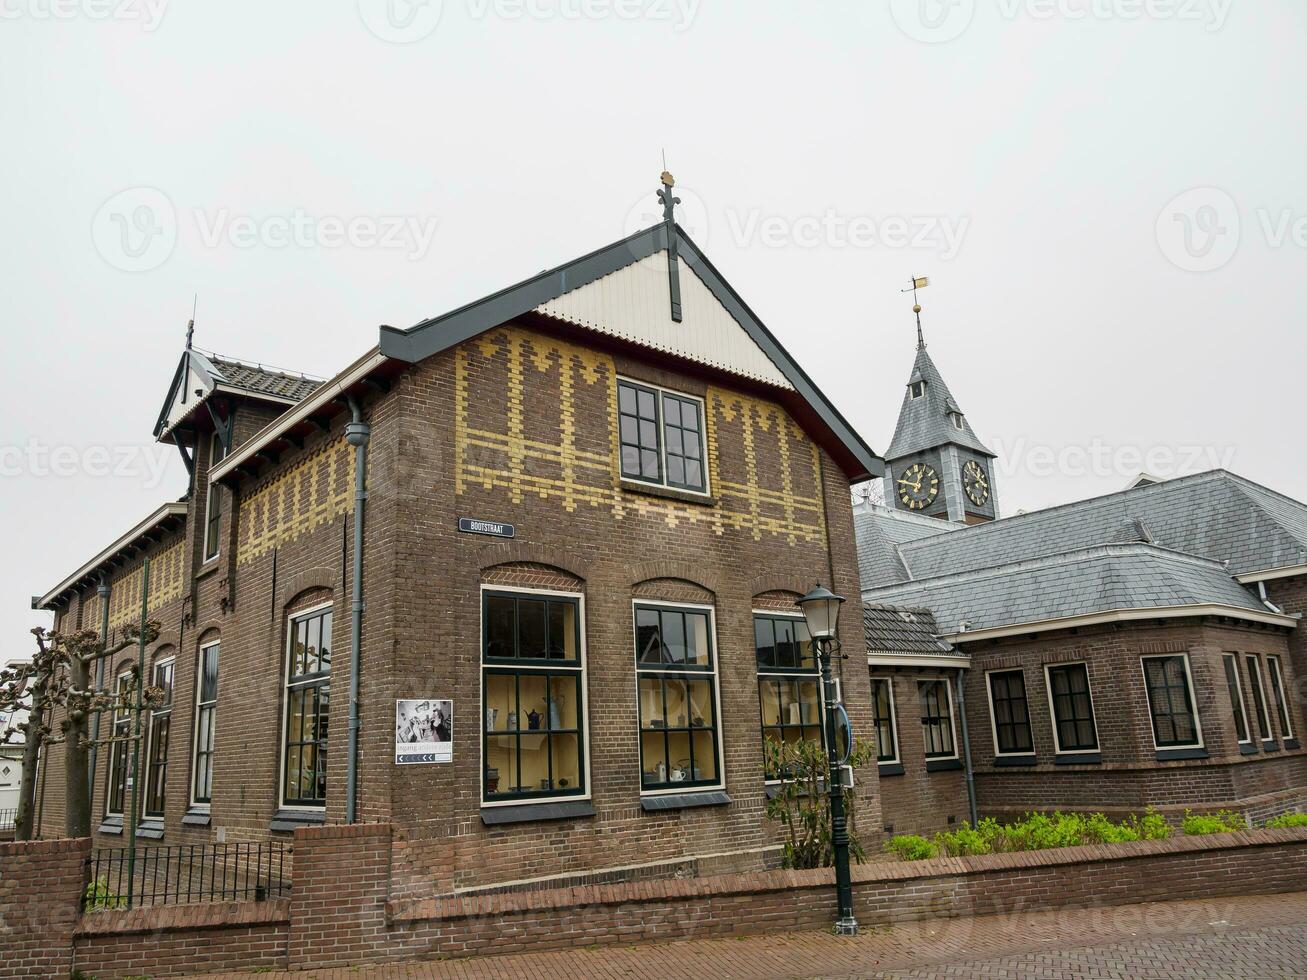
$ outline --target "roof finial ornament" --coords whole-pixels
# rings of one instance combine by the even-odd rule
[[[193,299],[193,304],[192,315],[188,323],[186,338],[186,350],[192,349],[192,344],[196,310],[198,299],[198,294],[194,294]]]
[[[917,290],[929,286],[929,277],[913,277],[910,289],[900,290],[904,293],[911,291],[914,296],[914,302],[913,311],[916,317],[917,341],[917,349],[922,351],[926,346],[924,340],[920,316],[922,307],[917,300]]]
[[[672,189],[675,183],[674,176],[666,169],[665,152],[663,158],[664,168],[660,176],[662,186],[657,192],[658,198],[663,205],[664,230],[666,239],[671,320],[679,323],[683,320],[679,277],[679,270],[676,226],[675,228],[674,206],[680,203],[680,198],[673,195]]]

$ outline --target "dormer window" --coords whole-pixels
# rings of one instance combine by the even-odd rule
[[[918,399],[924,395],[925,387],[925,381],[915,381],[910,383],[909,387],[910,391],[910,397],[913,399]]]
[[[963,429],[963,415],[959,412],[950,412],[950,419],[954,428],[959,430]]]

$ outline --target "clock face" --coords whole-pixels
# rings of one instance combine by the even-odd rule
[[[939,476],[936,470],[924,463],[914,463],[897,479],[897,491],[899,499],[906,508],[912,510],[923,509],[933,503],[939,492]]]
[[[965,492],[971,501],[978,506],[982,506],[988,501],[990,494],[990,489],[987,476],[982,465],[973,460],[966,463],[963,470],[963,483]]]

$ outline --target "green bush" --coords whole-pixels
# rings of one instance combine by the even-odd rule
[[[935,857],[937,853],[937,846],[926,838],[916,835],[899,835],[889,840],[885,846],[886,850],[895,854],[903,860],[910,861],[924,860]]]
[[[1058,848],[1090,844],[1169,838],[1171,829],[1162,816],[1150,808],[1142,815],[1133,815],[1116,824],[1101,814],[1030,813],[1020,821],[1002,824],[993,818],[981,819],[975,827],[966,826],[950,832],[941,832],[928,839],[915,835],[904,835],[890,839],[885,849],[905,860],[922,860],[942,853],[949,856],[962,856]]]
[[[1248,829],[1244,816],[1225,810],[1210,814],[1195,814],[1187,809],[1182,825],[1183,832],[1187,835],[1205,835],[1238,831]]]
[[[88,884],[85,895],[85,909],[92,910],[122,908],[126,908],[126,897],[111,891],[104,879],[96,879]]]
[[[1277,829],[1307,826],[1307,814],[1297,812],[1283,814],[1270,819],[1265,822],[1264,826],[1269,829]]]

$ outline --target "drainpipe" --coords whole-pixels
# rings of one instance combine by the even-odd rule
[[[957,700],[962,740],[965,779],[967,790],[971,825],[974,829],[978,822],[977,805],[969,738],[969,733],[964,692],[965,668],[959,668],[956,680],[957,692]]]
[[[88,798],[93,808],[97,767],[98,745],[100,734],[100,720],[102,712],[95,712],[92,721],[92,741],[90,749],[88,780],[90,784],[90,794]],[[101,652],[107,648],[109,628],[109,604],[111,589],[106,578],[102,578],[97,588],[101,611]],[[97,693],[104,692],[106,657],[101,656],[98,662],[95,689]]]
[[[346,440],[355,450],[355,489],[351,615],[351,658],[346,788],[346,823],[356,823],[357,767],[358,734],[360,726],[359,693],[362,617],[364,609],[362,580],[365,503],[367,499],[366,480],[366,449],[370,439],[370,426],[364,422],[358,401],[352,396],[345,396],[353,417],[345,429]]]

